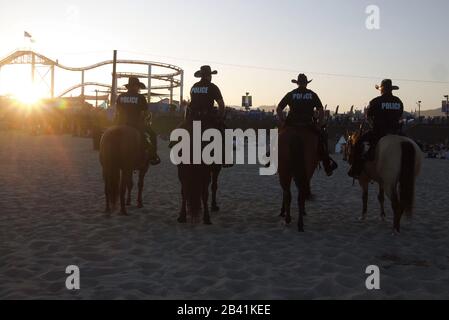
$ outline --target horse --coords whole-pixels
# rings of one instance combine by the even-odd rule
[[[111,207],[114,211],[119,197],[120,200],[120,215],[128,215],[126,208],[125,196],[126,190],[132,189],[132,178],[134,169],[137,167],[141,156],[141,135],[137,130],[129,126],[115,126],[108,129],[104,134],[100,143],[100,160],[103,170],[103,176],[105,187],[105,191],[106,207],[105,211],[109,216],[111,213]]]
[[[309,126],[305,126],[289,127],[284,127],[279,134],[279,165],[278,172],[281,186],[283,190],[283,203],[280,217],[285,217],[286,224],[290,224],[292,220],[290,211],[292,198],[291,189],[291,183],[293,179],[298,189],[299,216],[298,223],[298,232],[304,232],[304,223],[303,218],[306,214],[305,204],[306,200],[311,200],[312,196],[310,186],[311,180],[319,164],[318,146],[319,140],[318,134]]]
[[[387,135],[380,140],[376,147],[374,160],[365,162],[362,173],[358,179],[363,192],[362,200],[363,204],[362,221],[366,220],[368,207],[368,194],[369,184],[373,181],[377,183],[379,187],[378,200],[381,207],[381,218],[384,222],[386,217],[384,206],[385,200],[385,195],[390,199],[394,216],[394,233],[399,234],[401,230],[401,220],[404,213],[408,216],[412,216],[415,199],[415,187],[416,179],[420,173],[423,159],[423,156],[417,144],[409,138],[397,135]],[[360,133],[353,133],[348,138],[348,162],[352,164],[354,157],[354,146],[360,137]]]
[[[178,178],[181,184],[181,192],[182,200],[180,213],[177,221],[180,223],[187,223],[187,215],[191,216],[192,220],[199,216],[202,208],[203,210],[203,223],[206,225],[212,225],[208,204],[209,198],[209,189],[212,180],[211,173],[211,169],[214,166],[206,165],[205,163],[197,164],[193,164],[193,156],[191,152],[190,164],[178,164]],[[193,137],[193,121],[188,121],[182,125],[189,133],[189,137]],[[190,149],[193,150],[193,139],[190,140]],[[217,181],[219,170],[215,169],[215,174]],[[216,204],[216,198],[213,202],[214,209],[218,208]],[[215,190],[212,194],[216,197],[216,185],[214,185]],[[202,128],[203,132],[207,128]],[[173,146],[174,142],[170,145]]]

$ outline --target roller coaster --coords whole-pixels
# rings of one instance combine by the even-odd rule
[[[48,68],[47,74],[50,73],[50,97],[53,98],[57,97],[62,98],[72,93],[76,90],[80,89],[80,97],[89,100],[92,96],[85,96],[85,87],[92,87],[101,88],[108,91],[101,91],[97,89],[96,92],[105,92],[110,93],[110,97],[115,97],[117,93],[121,89],[117,89],[117,80],[121,78],[127,78],[134,75],[140,79],[146,79],[147,87],[146,96],[150,103],[152,97],[159,96],[164,96],[169,97],[169,103],[173,104],[174,89],[179,89],[179,97],[181,102],[183,99],[184,71],[180,67],[170,64],[150,61],[132,60],[116,60],[116,65],[138,65],[146,67],[146,73],[128,72],[116,72],[114,77],[111,71],[111,84],[96,82],[89,82],[85,81],[85,76],[86,72],[105,66],[114,64],[114,60],[110,60],[104,61],[84,67],[69,67],[64,65],[41,54],[31,50],[17,50],[1,60],[0,61],[0,69],[8,65],[31,65],[31,79],[34,84],[36,76],[36,66],[42,66]],[[57,95],[55,95],[55,67],[70,72],[75,72],[80,73],[81,82],[63,90]],[[164,94],[153,90],[165,90]]]

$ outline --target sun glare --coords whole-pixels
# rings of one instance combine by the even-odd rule
[[[26,86],[19,91],[14,93],[14,97],[20,102],[24,104],[29,105],[35,104],[41,100],[44,96],[38,89],[36,86],[31,85],[27,86]]]

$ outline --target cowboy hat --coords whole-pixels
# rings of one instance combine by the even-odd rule
[[[128,82],[129,83],[124,86],[128,89],[133,86],[137,86],[141,89],[146,89],[146,85],[141,82],[140,81],[137,77],[129,77]]]
[[[212,71],[211,67],[206,65],[207,66],[202,66],[199,71],[195,72],[194,76],[197,78],[200,78],[207,75],[214,75],[218,74],[218,71]]]
[[[386,89],[395,90],[399,90],[399,87],[397,86],[393,86],[392,81],[391,79],[384,79],[381,83],[380,85],[376,85],[375,88],[378,90],[380,90],[381,87],[385,87]]]
[[[313,80],[308,81],[308,79],[306,75],[304,74],[299,74],[297,80],[295,79],[292,80],[292,83],[298,84],[302,84],[303,85],[311,83]]]

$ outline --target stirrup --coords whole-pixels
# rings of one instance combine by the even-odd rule
[[[348,172],[348,176],[354,179],[358,179],[360,177],[361,173],[356,173],[355,169],[354,171],[354,166],[351,166],[351,167]]]
[[[150,159],[149,163],[153,166],[159,165],[161,162],[161,158],[160,160],[159,156],[156,155],[156,157],[151,159]]]
[[[338,165],[333,159],[329,157],[327,165],[324,166],[324,163],[323,165],[326,173],[329,177],[333,175],[334,171],[338,169]]]

